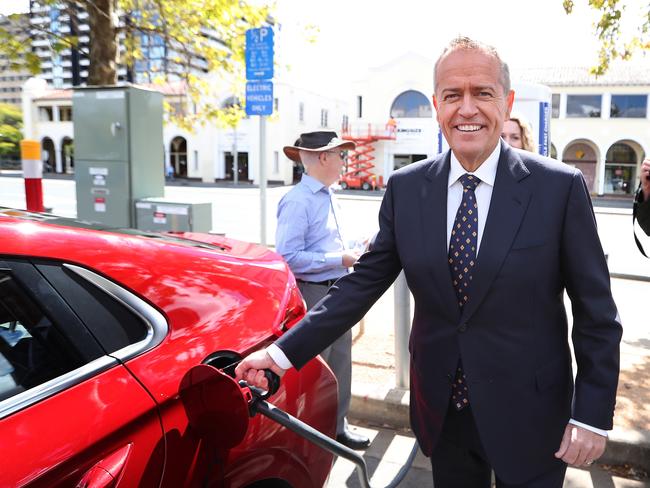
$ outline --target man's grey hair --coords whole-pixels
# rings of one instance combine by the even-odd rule
[[[503,88],[506,96],[510,91],[511,87],[509,67],[501,58],[494,47],[483,42],[477,41],[465,36],[458,36],[451,41],[443,50],[435,64],[434,71],[434,92],[436,91],[437,85],[437,72],[439,64],[443,58],[452,52],[459,49],[470,50],[477,50],[493,57],[498,61],[500,69],[500,77],[499,81]]]
[[[303,150],[299,150],[300,159],[307,172],[310,165],[317,163],[319,159],[320,152],[308,151]]]

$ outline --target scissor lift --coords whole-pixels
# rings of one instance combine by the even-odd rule
[[[349,127],[344,129],[342,137],[345,140],[349,140],[355,142],[356,146],[355,150],[351,151],[344,171],[339,181],[339,183],[342,189],[350,188],[354,189],[373,190],[384,187],[383,177],[375,175],[372,171],[374,167],[374,143],[380,140],[395,140],[395,126],[388,126],[380,127],[369,123],[354,130],[350,129]]]

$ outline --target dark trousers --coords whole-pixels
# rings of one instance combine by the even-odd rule
[[[352,338],[352,334],[349,329],[330,346],[321,352],[321,356],[326,362],[336,377],[338,385],[338,399],[337,422],[336,435],[344,433],[347,429],[347,415],[350,407],[351,399],[351,375],[352,361],[351,356]],[[328,287],[322,285],[303,282],[298,282],[298,286],[309,310],[327,294]]]
[[[471,406],[464,409],[459,412],[450,404],[439,440],[432,453],[431,459],[434,488],[490,488],[492,469],[484,450],[471,411]],[[563,465],[558,468],[526,482],[521,484],[508,484],[501,480],[496,472],[496,488],[562,488],[567,465]]]

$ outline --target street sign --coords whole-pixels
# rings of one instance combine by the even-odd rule
[[[246,45],[245,49],[246,71],[246,76],[247,80],[261,80],[272,79],[274,75],[274,33],[272,29],[268,27],[263,27],[259,28],[246,30]]]
[[[246,94],[245,109],[247,115],[271,115],[273,111],[273,83],[270,81],[250,81],[246,83]]]
[[[272,29],[267,27],[246,30],[245,58],[246,64],[246,115],[260,115],[259,126],[259,134],[260,138],[259,151],[260,215],[260,244],[266,245],[266,140],[266,116],[273,114],[273,84],[271,80],[274,75],[274,33]]]

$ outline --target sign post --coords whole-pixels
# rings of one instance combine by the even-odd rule
[[[259,125],[259,170],[258,175],[260,183],[260,243],[266,246],[266,188],[267,184],[266,177],[266,116],[273,113],[273,84],[272,80],[274,73],[274,32],[269,26],[247,30],[245,55],[246,63],[246,98],[245,103],[247,115],[256,115],[260,116]]]

